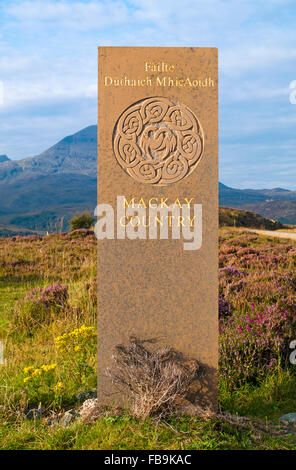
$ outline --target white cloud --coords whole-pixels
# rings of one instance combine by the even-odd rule
[[[6,13],[13,17],[14,19],[28,23],[42,22],[48,25],[55,24],[67,28],[71,28],[79,30],[88,30],[115,25],[124,22],[128,15],[128,9],[123,1],[100,1],[82,2],[62,1],[40,0],[27,0],[20,2],[11,4],[5,9]]]
[[[289,83],[296,78],[295,69],[296,50],[295,45],[295,28],[292,15],[294,2],[290,0],[256,0],[183,0],[181,4],[176,0],[77,0],[9,0],[0,4],[0,81],[4,81],[5,91],[4,105],[0,108],[1,153],[9,153],[13,156],[23,157],[26,149],[31,154],[37,153],[64,135],[95,122],[97,86],[97,45],[196,46],[219,46],[221,120],[222,160],[223,170],[237,180],[245,167],[257,166],[268,161],[266,143],[279,132],[279,137],[273,141],[273,147],[284,154],[293,150],[283,148],[283,140],[295,129],[296,108],[289,104]],[[247,146],[231,149],[227,144],[238,142]]]

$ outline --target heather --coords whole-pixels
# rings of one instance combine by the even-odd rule
[[[0,239],[0,336],[4,343],[5,364],[0,365],[0,447],[6,449],[234,449],[295,449],[296,445],[294,437],[263,434],[212,418],[207,420],[187,417],[174,417],[155,423],[149,418],[143,421],[131,417],[126,411],[100,417],[95,424],[74,424],[66,429],[48,427],[47,421],[53,412],[61,412],[78,407],[78,394],[96,389],[96,319],[97,297],[96,285],[97,273],[96,239],[90,230],[76,230],[68,234],[55,234],[45,237],[30,236]],[[289,342],[295,338],[296,296],[296,243],[282,239],[270,238],[223,227],[220,232],[219,277],[219,345],[220,351],[219,404],[222,411],[258,419],[277,427],[280,415],[296,409],[296,378],[294,368],[289,362]],[[44,417],[38,422],[25,419],[27,411],[41,405],[45,411]]]
[[[272,242],[264,237],[260,237],[249,233],[233,232],[224,230],[221,238],[219,262],[220,289],[219,308],[220,350],[220,378],[225,381],[228,386],[236,389],[246,383],[257,383],[269,373],[276,371],[279,366],[289,368],[288,358],[290,353],[289,347],[290,341],[294,339],[296,328],[296,295],[295,286],[296,278],[295,273],[296,257],[295,244],[277,240]]]
[[[69,309],[68,301],[69,295],[67,286],[63,286],[59,281],[55,283],[46,287],[38,287],[34,288],[23,298],[16,302],[12,313],[11,324],[18,333],[21,329],[25,335],[31,335],[34,328],[38,328],[43,324],[51,324],[57,317],[65,315]]]

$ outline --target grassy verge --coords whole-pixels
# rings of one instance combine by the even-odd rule
[[[128,416],[102,418],[92,425],[75,424],[67,428],[50,429],[42,423],[26,422],[16,424],[1,422],[0,439],[0,448],[8,450],[34,450],[142,450],[217,450],[221,449],[248,450],[256,449],[261,450],[283,449],[296,450],[295,436],[287,436],[273,437],[267,433],[260,433],[250,430],[240,431],[236,426],[217,420],[205,421],[194,418],[180,417],[156,424],[149,419],[144,422],[138,421]]]
[[[59,411],[79,406],[76,399],[77,393],[95,388],[96,357],[87,341],[80,342],[79,332],[82,326],[96,327],[96,276],[97,272],[96,241],[92,235],[80,232],[72,235],[51,236],[43,238],[20,238],[0,240],[0,336],[5,345],[5,364],[0,366],[0,449],[148,449],[296,449],[296,437],[292,435],[275,435],[269,431],[269,425],[278,426],[280,415],[296,410],[296,377],[294,369],[279,360],[265,373],[256,377],[250,375],[250,380],[233,384],[221,376],[219,393],[220,409],[235,415],[252,417],[266,423],[266,431],[258,431],[256,425],[245,428],[227,423],[218,418],[203,420],[198,418],[180,417],[157,423],[150,418],[142,422],[127,415],[102,417],[94,424],[89,425],[76,422],[65,429],[49,427],[44,421],[28,421],[23,415],[28,407],[38,406],[41,401],[48,414],[53,410]],[[296,243],[292,241],[278,240],[245,233],[234,229],[222,228],[221,233],[220,265],[226,277],[221,280],[221,295],[226,293],[233,320],[239,322],[250,309],[250,304],[260,314],[271,307],[281,309],[283,303],[286,309],[295,310],[295,289]],[[47,364],[56,364],[54,371],[43,375],[40,381],[23,382],[26,377],[25,368],[32,367],[38,370]],[[52,286],[53,295],[58,295],[57,281],[66,288],[67,295],[62,304],[58,300],[54,305],[45,288]],[[32,311],[37,312],[32,329],[21,328],[22,323],[16,324],[16,311],[23,322],[32,321]],[[63,352],[57,348],[56,338],[65,335],[66,345]],[[59,382],[63,384],[57,394],[55,387]],[[49,316],[38,316],[40,311],[45,312]],[[36,293],[31,291],[35,288],[41,288]]]

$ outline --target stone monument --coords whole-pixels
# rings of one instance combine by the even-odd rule
[[[125,398],[117,396],[105,374],[115,346],[126,342],[133,336],[142,339],[157,339],[160,343],[169,345],[201,363],[205,372],[201,403],[216,406],[217,395],[218,327],[218,71],[217,48],[114,47],[99,47],[98,112],[98,200],[96,229],[98,240],[98,398],[101,403],[121,402]]]

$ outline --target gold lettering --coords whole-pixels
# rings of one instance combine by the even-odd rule
[[[181,207],[182,209],[182,206],[180,202],[179,198],[177,198],[174,203],[174,205],[178,205],[180,209]]]
[[[149,61],[150,62],[145,62],[144,67],[145,72],[158,72],[162,73],[170,71],[173,71],[175,67],[174,65],[165,63],[165,62],[158,63],[154,63]]]
[[[138,204],[138,206],[142,206],[141,205],[146,209],[147,207],[143,198],[141,198]]]
[[[149,199],[149,207],[153,208],[154,206],[154,208],[157,207],[157,203],[158,199],[155,197],[153,197]],[[151,204],[151,201],[154,200],[156,201],[156,204]]]
[[[168,204],[167,206],[166,201],[169,199],[167,198],[162,198],[160,199],[161,207],[164,208],[168,208]]]
[[[106,76],[105,77],[105,81],[104,85],[107,86],[111,86],[112,84],[112,77]]]
[[[135,227],[139,226],[140,222],[140,220],[139,216],[132,216],[130,220],[130,226],[131,224],[134,228]],[[136,219],[136,223],[134,224],[132,223],[134,219],[135,221]]]
[[[193,227],[193,223],[195,218],[197,217],[195,216],[194,215],[191,219],[190,217],[190,215],[189,217],[190,227]]]
[[[163,78],[158,77],[157,76],[156,81],[157,86],[166,86],[166,77],[161,77]]]
[[[120,218],[120,224],[122,227],[126,227],[128,223],[127,221],[127,224],[123,224],[122,219],[126,219],[129,217],[126,216],[124,216]]]
[[[172,225],[172,219],[175,217],[171,215],[170,215],[168,217],[167,215],[168,222],[168,226],[171,227]]]
[[[189,199],[185,197],[184,199],[187,204],[188,207],[190,207],[190,205],[194,198],[191,198]]]
[[[179,216],[178,219],[178,226],[180,226],[180,225],[184,226],[184,222],[183,224],[184,220],[184,217],[183,216]]]
[[[125,197],[124,199],[124,203],[125,207],[129,207],[131,204],[131,207],[135,207],[135,198],[132,198],[130,202],[129,203]]]

